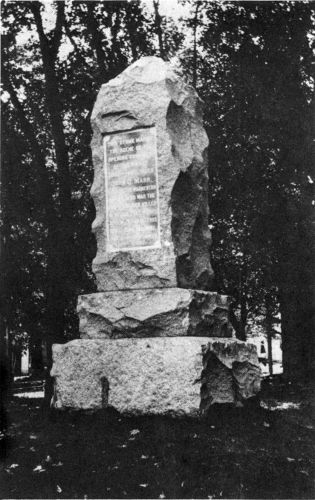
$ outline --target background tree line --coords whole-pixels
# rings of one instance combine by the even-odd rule
[[[2,171],[1,315],[3,323],[13,336],[26,331],[29,335],[34,361],[45,338],[50,359],[51,343],[65,341],[78,336],[78,323],[75,311],[77,294],[96,291],[90,264],[95,254],[95,242],[90,230],[94,209],[89,193],[92,178],[90,113],[100,86],[118,74],[133,61],[144,55],[158,55],[173,61],[206,102],[204,120],[209,138],[209,200],[213,230],[212,260],[216,275],[215,289],[232,296],[231,320],[239,338],[245,339],[248,324],[259,315],[271,336],[280,311],[286,378],[306,380],[314,370],[314,247],[313,144],[314,82],[312,70],[312,36],[314,13],[312,3],[286,2],[198,2],[185,1],[185,17],[178,21],[162,15],[158,0],[149,8],[139,1],[73,2],[55,2],[53,6],[53,22],[47,20],[45,6],[39,1],[2,2]]]

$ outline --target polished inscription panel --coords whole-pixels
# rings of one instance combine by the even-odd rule
[[[125,250],[147,249],[160,247],[159,197],[158,192],[156,135],[155,127],[139,129],[104,136],[104,154],[106,201],[106,252],[113,252]]]

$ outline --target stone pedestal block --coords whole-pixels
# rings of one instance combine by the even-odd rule
[[[232,331],[228,317],[229,300],[227,296],[219,295],[218,293],[178,288],[150,289],[104,292],[80,296],[78,303],[78,312],[80,319],[80,338],[113,338],[136,337],[164,337],[185,336],[232,337]]]
[[[53,359],[54,363],[51,375],[55,378],[55,391],[53,406],[60,409],[98,409],[110,406],[121,412],[137,415],[166,414],[196,416],[205,411],[214,403],[236,403],[253,396],[260,390],[260,372],[255,346],[233,339],[209,339],[202,337],[166,338],[151,338],[75,340],[63,345],[53,345]]]

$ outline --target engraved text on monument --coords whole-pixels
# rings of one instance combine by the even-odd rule
[[[145,248],[156,248],[160,246],[158,186],[157,172],[156,136],[154,127],[135,130],[104,136],[104,143],[106,202],[106,247],[108,252]]]

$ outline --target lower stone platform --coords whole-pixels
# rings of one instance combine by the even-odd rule
[[[260,388],[260,370],[255,346],[232,338],[180,337],[153,337],[147,338],[103,339],[78,339],[62,345],[54,344],[53,349],[53,366],[51,374],[55,382],[55,393],[52,404],[55,408],[90,409],[98,409],[110,406],[121,412],[131,414],[165,414],[197,416],[206,411],[213,403],[233,403],[240,404],[246,399],[256,395]]]

